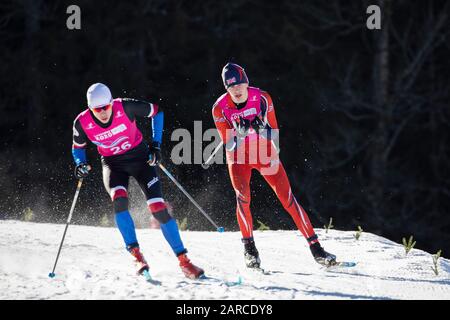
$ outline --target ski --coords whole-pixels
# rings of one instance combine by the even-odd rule
[[[197,279],[200,280],[204,280],[209,281],[218,282],[225,285],[229,287],[238,286],[242,284],[242,280],[241,276],[239,276],[237,281],[228,281],[221,279],[207,276],[203,274]]]
[[[356,262],[342,261],[337,261],[336,264],[328,266],[325,267],[325,269],[342,268],[349,268],[354,267],[358,264]]]
[[[264,268],[256,267],[258,268],[253,268],[252,267],[253,271],[260,273],[264,275],[269,275],[271,274],[270,271],[263,269]]]
[[[146,281],[146,282],[150,283],[154,285],[161,285],[161,282],[157,280],[154,280],[151,276],[149,272],[149,270],[144,270],[141,274],[144,278]]]

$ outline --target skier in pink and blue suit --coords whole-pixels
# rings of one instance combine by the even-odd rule
[[[87,91],[88,108],[79,114],[74,121],[73,130],[73,143],[72,152],[75,163],[75,174],[78,179],[87,177],[91,168],[87,161],[86,152],[87,141],[90,141],[97,146],[98,152],[101,156],[104,186],[111,198],[115,215],[115,221],[125,243],[126,248],[135,259],[138,275],[150,269],[140,249],[136,234],[133,220],[128,208],[128,184],[130,176],[134,177],[139,184],[147,200],[147,204],[150,212],[159,223],[165,238],[178,258],[181,269],[187,278],[198,278],[204,274],[203,270],[191,263],[186,254],[186,250],[181,239],[176,221],[168,212],[167,207],[162,195],[160,180],[154,167],[161,161],[161,149],[164,115],[160,106],[152,103],[126,98],[119,98],[113,99],[110,90],[105,84],[95,83]],[[152,141],[150,146],[143,140],[143,136],[136,124],[136,117],[146,117],[152,119]]]

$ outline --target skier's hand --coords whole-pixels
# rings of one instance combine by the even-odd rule
[[[250,120],[240,117],[240,121],[239,122],[235,122],[236,136],[237,138],[242,139],[246,137],[251,126],[250,121]]]
[[[150,147],[149,160],[146,162],[151,166],[155,166],[159,164],[161,160],[161,150],[159,146],[155,144]]]
[[[81,163],[75,167],[75,176],[79,179],[85,178],[89,175],[89,171],[92,169],[90,165],[86,163]]]
[[[254,132],[258,133],[262,130],[265,129],[265,126],[262,120],[257,116],[251,121],[251,127],[256,131]]]

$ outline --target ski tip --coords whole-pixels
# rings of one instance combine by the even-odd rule
[[[142,273],[142,274],[147,281],[151,281],[152,280],[151,276],[149,272],[149,270],[144,270]]]
[[[54,278],[55,277],[55,273],[52,272],[47,275],[51,278]]]
[[[237,280],[238,281],[224,281],[224,284],[228,287],[238,286],[242,285],[242,279],[240,275]]]
[[[355,262],[343,262],[342,265],[348,267],[353,267],[357,265],[357,263]]]
[[[343,261],[339,261],[335,263],[337,264],[331,265],[325,268],[329,268],[331,269],[335,267],[342,267],[349,268],[354,267],[358,264],[355,262]]]
[[[220,233],[223,233],[224,231],[224,227],[220,227],[216,230]]]

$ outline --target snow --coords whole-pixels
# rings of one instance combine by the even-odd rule
[[[114,228],[107,228],[70,225],[53,280],[48,277],[53,265],[65,225],[10,221],[0,221],[0,300],[9,299],[182,299],[192,300],[201,299],[213,300],[244,299],[260,300],[351,299],[450,299],[450,260],[439,259],[439,276],[434,275],[431,254],[414,248],[406,257],[403,246],[373,234],[363,233],[358,241],[353,237],[354,231],[325,230],[315,229],[325,249],[337,255],[339,260],[358,262],[357,267],[327,270],[314,262],[304,239],[297,231],[255,231],[255,238],[264,268],[272,272],[269,276],[246,270],[243,260],[243,246],[238,232],[200,232],[186,231],[181,234],[192,261],[204,269],[211,280],[191,280],[184,277],[180,270],[176,259],[164,239],[160,230],[150,229],[138,229],[137,234],[143,252],[150,265],[150,271],[153,279],[161,281],[161,285],[152,285],[135,275],[131,255],[124,249],[120,233]],[[237,282],[240,276],[242,280],[242,285],[231,286],[225,282]]]

